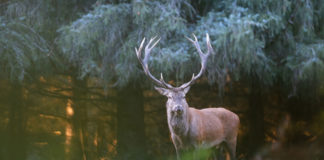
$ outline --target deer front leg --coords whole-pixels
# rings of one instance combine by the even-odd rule
[[[194,149],[193,152],[193,160],[199,160],[200,156],[199,158],[199,149]]]
[[[178,150],[176,146],[175,148],[176,150],[176,154],[177,160],[181,160],[181,153],[179,152],[181,152],[179,148]]]
[[[181,148],[180,146],[176,147],[175,146],[176,152],[177,160],[182,160],[184,155],[186,152],[186,150]]]
[[[231,160],[235,160],[236,158],[235,159],[236,149],[236,144],[237,140],[235,136],[234,138],[231,139],[226,142],[227,146],[228,149],[230,154]]]
[[[181,160],[182,151],[181,147],[181,143],[179,139],[178,141],[178,137],[176,135],[172,134],[171,136],[173,144],[174,144],[176,152],[177,160]]]

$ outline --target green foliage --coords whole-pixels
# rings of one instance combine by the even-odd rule
[[[61,35],[58,41],[58,45],[62,48],[63,56],[69,60],[76,67],[80,68],[80,77],[82,78],[87,75],[92,73],[93,75],[100,73],[100,60],[106,59],[103,57],[107,55],[107,63],[114,63],[117,51],[121,45],[122,39],[125,35],[128,27],[130,27],[130,23],[127,20],[130,15],[130,6],[126,4],[121,4],[116,6],[110,5],[103,5],[98,7],[93,11],[85,15],[73,23],[69,26],[62,27],[58,30]],[[105,69],[105,72],[109,74],[113,72],[110,67]]]
[[[188,60],[190,55],[186,54],[188,48],[183,42],[185,33],[187,32],[185,21],[181,16],[176,5],[159,2],[136,1],[131,4],[119,3],[121,4],[100,5],[94,8],[94,10],[79,19],[68,26],[63,27],[59,30],[60,34],[58,44],[62,49],[64,55],[75,67],[80,68],[80,76],[81,78],[87,75],[99,76],[110,84],[114,84],[119,86],[123,86],[131,82],[145,78],[140,67],[135,54],[134,48],[138,46],[143,37],[149,38],[154,36],[158,36],[162,39],[160,45],[169,47],[161,50],[158,45],[154,50],[162,53],[157,56],[153,55],[151,57],[154,62],[149,65],[153,72],[155,71],[168,73],[172,72],[179,62]],[[181,74],[185,73],[181,71]]]
[[[131,1],[117,1],[105,4],[105,1],[60,1],[18,0],[20,1],[10,1],[3,11],[2,20],[6,26],[19,25],[30,29],[30,32],[19,32],[18,37],[23,37],[29,41],[27,43],[20,39],[18,44],[17,40],[2,38],[0,42],[10,44],[12,53],[28,54],[32,52],[29,56],[37,58],[36,54],[43,52],[48,52],[48,44],[52,44],[56,40],[55,46],[51,45],[52,53],[47,59],[52,61],[54,65],[74,68],[81,79],[87,76],[100,78],[104,84],[122,87],[130,83],[148,81],[144,75],[135,55],[134,48],[138,46],[144,37],[148,39],[155,36],[161,38],[160,44],[154,49],[149,63],[150,68],[154,75],[158,75],[162,72],[167,80],[175,80],[176,85],[187,81],[191,75],[199,70],[200,60],[195,49],[185,37],[195,33],[200,41],[203,50],[205,50],[205,33],[209,33],[215,53],[211,57],[207,69],[207,76],[210,84],[218,83],[221,90],[226,84],[226,77],[230,76],[232,80],[248,79],[255,76],[268,86],[281,79],[295,87],[302,80],[313,79],[323,77],[314,75],[322,74],[323,62],[322,44],[324,36],[324,13],[323,0],[296,0],[292,1],[284,0],[243,0],[191,2],[187,0],[167,1],[147,1],[143,0]],[[9,58],[1,65],[12,74],[22,75],[26,70],[24,65],[3,65],[9,63]],[[3,37],[13,35],[9,30],[14,31],[14,27],[6,27],[2,26],[1,32]],[[78,15],[92,6],[92,10],[80,17]]]
[[[26,75],[32,78],[31,74],[40,71],[43,66],[48,58],[49,51],[48,46],[45,40],[34,30],[28,26],[23,23],[14,21],[10,22],[5,22],[0,16],[0,69],[2,77],[7,77],[13,81],[22,81]]]
[[[73,0],[71,1],[35,0],[16,0],[14,1],[8,1],[0,5],[1,10],[0,15],[0,52],[1,76],[8,78],[14,81],[21,81],[27,77],[32,79],[40,75],[44,75],[50,72],[50,70],[64,63],[56,55],[56,50],[52,43],[56,37],[56,28],[68,19],[75,17],[75,14],[71,14],[69,10],[77,10],[76,4],[84,4],[86,0],[80,1]],[[50,61],[54,62],[54,66],[51,65]],[[70,16],[67,18],[67,14]]]
[[[313,77],[312,73],[313,74],[317,72],[323,72],[324,66],[322,59],[324,58],[324,46],[323,41],[313,44],[307,44],[309,45],[303,44],[297,44],[296,49],[296,51],[294,55],[287,56],[286,61],[287,59],[287,67],[292,70],[296,71],[299,77],[303,79],[309,77]],[[317,70],[312,67],[318,67],[318,70]]]
[[[286,81],[291,82],[293,90],[293,94],[295,94],[297,88],[296,88],[298,84],[303,81],[312,80],[313,82],[319,80],[323,80],[324,70],[324,46],[323,41],[318,41],[317,43],[311,44],[306,44],[300,43],[296,44],[296,51],[286,57],[283,61],[284,64],[285,62],[285,67],[283,71],[283,77]]]
[[[226,76],[228,74],[233,74],[234,79],[238,80],[241,74],[251,76],[251,74],[257,75],[265,84],[269,84],[273,81],[274,75],[272,72],[273,62],[271,58],[267,56],[264,50],[266,42],[264,38],[267,35],[260,35],[264,32],[271,26],[280,26],[280,18],[273,15],[268,15],[252,14],[245,8],[235,6],[235,7],[230,13],[222,12],[211,12],[205,17],[200,20],[196,29],[197,34],[201,37],[205,36],[200,31],[205,30],[210,34],[215,53],[211,58],[211,62],[208,68],[208,78],[211,84],[217,82],[222,88],[225,84]],[[272,31],[269,35],[279,31]]]
[[[310,65],[305,58],[300,58],[299,53],[307,56],[308,44],[321,44],[316,42],[319,38],[316,33],[323,33],[319,24],[323,24],[323,20],[320,16],[323,12],[323,7],[318,7],[318,2],[309,0],[292,2],[285,0],[273,1],[269,0],[263,1],[255,0],[251,1],[241,0],[239,1],[221,1],[207,2],[213,7],[208,11],[204,10],[202,17],[193,23],[186,21],[194,19],[193,15],[198,13],[188,1],[176,1],[172,2],[164,1],[136,1],[129,3],[121,3],[96,6],[93,11],[85,15],[71,24],[60,29],[59,45],[62,49],[65,56],[71,63],[79,69],[81,78],[87,75],[93,75],[98,76],[106,82],[120,86],[145,79],[139,66],[133,49],[138,46],[143,37],[149,38],[157,35],[161,38],[161,42],[155,49],[150,62],[150,68],[156,76],[161,72],[169,79],[176,79],[176,84],[183,83],[194,72],[198,72],[200,61],[195,49],[183,38],[194,32],[200,41],[204,39],[206,33],[210,34],[215,53],[211,57],[207,70],[210,84],[217,83],[221,89],[225,86],[227,74],[231,76],[235,81],[245,77],[257,77],[266,85],[270,85],[280,77],[294,77],[298,79],[303,76],[294,76],[295,71]],[[291,67],[292,63],[303,63],[298,67]],[[303,70],[304,79],[310,76],[305,73],[311,70]],[[323,60],[319,55],[316,63],[321,64]],[[205,50],[205,42],[201,42],[201,47]],[[320,64],[317,68],[321,68]]]
[[[304,79],[314,78],[313,73],[322,74],[324,60],[321,53],[322,47],[322,35],[323,29],[317,24],[324,24],[321,18],[323,14],[323,7],[319,7],[319,2],[309,0],[292,2],[285,0],[274,1],[270,0],[262,1],[257,0],[249,1],[241,0],[221,3],[217,3],[224,8],[220,9],[211,10],[206,16],[201,18],[197,24],[196,32],[201,38],[206,34],[201,31],[206,31],[211,35],[212,43],[216,53],[211,59],[211,62],[208,68],[208,78],[210,83],[217,83],[221,88],[225,85],[226,75],[230,75],[237,80],[242,76],[254,77],[251,75],[256,75],[264,84],[270,85],[282,77],[286,80],[287,84],[292,84],[296,87],[296,81]]]
[[[18,19],[22,21],[27,25],[33,28],[36,30],[49,40],[52,40],[56,34],[56,29],[66,22],[69,22],[75,19],[80,11],[80,6],[84,9],[89,7],[85,5],[87,5],[90,1],[91,5],[95,0],[72,0],[68,1],[52,0],[15,0],[13,1],[8,1],[8,5],[4,4],[4,17],[9,20],[16,20]]]

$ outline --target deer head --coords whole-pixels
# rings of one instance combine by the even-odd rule
[[[148,61],[151,51],[156,45],[159,41],[160,39],[156,40],[155,42],[156,37],[152,38],[148,43],[145,48],[145,52],[144,59],[142,59],[141,51],[145,42],[145,38],[143,39],[139,48],[139,49],[135,48],[138,60],[139,60],[143,68],[145,73],[155,84],[155,89],[161,94],[167,97],[168,98],[167,105],[166,105],[168,110],[172,114],[178,116],[185,115],[187,111],[188,107],[188,105],[185,98],[186,93],[189,91],[191,85],[202,75],[206,68],[208,56],[213,52],[213,50],[210,43],[210,39],[208,34],[206,34],[207,49],[208,49],[207,53],[206,54],[202,52],[196,36],[194,35],[193,35],[195,40],[189,39],[191,38],[186,37],[189,41],[193,43],[197,50],[201,59],[201,68],[198,74],[196,75],[194,74],[189,82],[185,83],[178,87],[175,87],[165,82],[162,73],[161,74],[160,80],[159,80],[153,76],[150,72],[148,68]]]

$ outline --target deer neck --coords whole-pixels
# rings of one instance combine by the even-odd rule
[[[190,119],[189,108],[187,108],[185,112],[181,115],[177,115],[173,113],[169,110],[167,110],[168,122],[169,128],[171,132],[172,133],[177,135],[181,137],[186,136],[188,134],[189,128],[189,123]]]

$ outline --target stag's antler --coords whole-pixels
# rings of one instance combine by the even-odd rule
[[[137,57],[141,64],[143,68],[146,75],[157,85],[161,87],[167,88],[169,89],[173,89],[174,87],[164,81],[162,73],[161,72],[161,76],[160,80],[159,80],[153,76],[150,72],[148,68],[148,61],[150,54],[151,51],[160,40],[159,38],[150,48],[151,43],[157,38],[155,37],[151,39],[150,40],[148,44],[147,44],[145,48],[145,53],[143,61],[141,57],[141,52],[144,44],[145,42],[145,38],[143,39],[139,48],[140,49],[135,48],[135,49],[137,56]]]
[[[206,68],[208,55],[209,56],[213,50],[213,49],[210,43],[210,39],[208,34],[206,34],[206,38],[207,46],[208,50],[206,54],[205,54],[201,51],[200,46],[198,42],[197,37],[193,35],[195,40],[193,40],[187,37],[187,39],[193,43],[197,50],[201,59],[201,69],[199,73],[195,76],[195,74],[193,74],[192,79],[188,82],[184,84],[179,87],[174,87],[164,81],[162,73],[161,72],[161,76],[160,80],[159,80],[153,76],[150,72],[148,68],[148,61],[150,54],[151,51],[159,41],[161,39],[158,39],[150,48],[151,43],[156,39],[156,37],[152,38],[146,46],[145,48],[145,52],[144,59],[141,58],[141,51],[145,42],[145,38],[143,39],[139,48],[140,49],[135,48],[138,60],[139,60],[143,68],[146,75],[155,83],[161,87],[167,88],[170,89],[178,90],[186,88],[191,85],[202,75]]]
[[[195,74],[193,74],[192,79],[188,82],[184,84],[177,88],[179,88],[184,89],[191,85],[202,75],[206,68],[207,64],[208,57],[213,51],[213,49],[210,43],[210,39],[208,33],[206,33],[206,38],[207,48],[208,50],[206,54],[205,54],[202,52],[196,36],[193,34],[195,40],[193,40],[187,37],[186,38],[193,43],[197,50],[201,59],[201,69],[199,73],[195,76]]]

